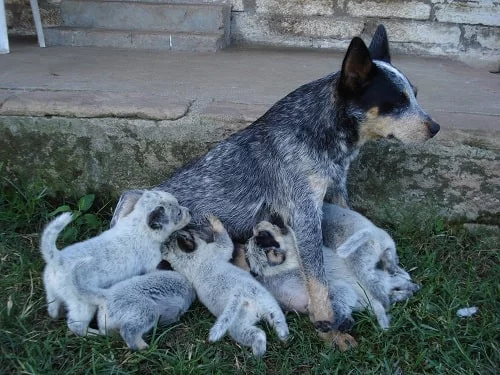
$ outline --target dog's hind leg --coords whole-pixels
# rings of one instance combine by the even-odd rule
[[[230,336],[237,342],[244,346],[251,347],[254,355],[258,357],[265,355],[267,342],[265,332],[259,328],[258,328],[248,323],[251,323],[247,321],[244,322],[238,321],[230,327],[229,332]]]
[[[138,324],[137,322],[128,322],[122,325],[120,329],[120,333],[129,348],[135,351],[148,349],[149,345],[143,340],[142,336],[154,326],[154,317],[152,317],[152,320],[148,319],[147,325]]]
[[[89,324],[93,317],[97,309],[95,305],[88,304],[74,299],[71,301],[67,301],[68,314],[67,318],[67,322],[69,330],[77,335],[82,336],[86,335]]]
[[[269,307],[268,311],[265,313],[264,317],[269,324],[273,327],[281,341],[286,341],[289,335],[289,330],[288,326],[286,322],[286,318],[281,309],[277,304],[273,304],[273,305]]]
[[[62,314],[63,308],[63,301],[59,297],[56,291],[52,286],[52,285],[48,279],[47,273],[44,274],[45,284],[45,288],[48,314],[51,318],[56,319],[60,318]]]

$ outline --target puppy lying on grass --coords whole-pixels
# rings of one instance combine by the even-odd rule
[[[245,271],[229,263],[233,250],[233,243],[220,221],[214,217],[209,217],[209,221],[213,229],[215,241],[211,243],[207,243],[197,236],[193,236],[191,241],[192,247],[186,246],[186,239],[190,232],[184,232],[184,237],[172,238],[168,243],[164,258],[169,261],[174,269],[183,274],[192,282],[199,300],[218,318],[210,331],[209,338],[211,342],[218,341],[228,330],[231,337],[242,345],[251,347],[255,356],[262,356],[266,350],[266,333],[261,329],[254,325],[263,318],[273,327],[282,341],[287,339],[289,332],[285,317],[276,300],[268,291]]]
[[[349,331],[353,325],[352,311],[358,311],[370,308],[377,318],[379,324],[382,329],[388,329],[390,320],[388,314],[391,302],[402,301],[409,298],[420,288],[411,281],[409,274],[399,266],[394,241],[387,233],[356,212],[333,205],[325,204],[323,222],[324,241],[323,254],[329,290],[332,296],[332,306],[336,315],[335,327],[340,331]],[[253,237],[246,244],[246,254],[250,270],[260,282],[267,287],[285,309],[307,312],[307,290],[301,270],[295,238],[291,228],[283,224],[276,225],[263,221],[256,226]]]
[[[93,290],[92,294],[87,296],[89,300],[99,306],[98,315],[98,321],[99,333],[104,335],[113,330],[118,330],[129,348],[133,350],[143,350],[148,348],[148,344],[143,340],[142,336],[155,326],[158,321],[162,325],[167,325],[176,322],[188,309],[194,300],[195,292],[192,286],[186,278],[178,272],[165,270],[159,270],[140,276],[136,276],[118,283],[107,289]]]
[[[73,244],[60,251],[56,248],[56,241],[59,234],[72,220],[72,214],[63,213],[48,224],[41,237],[41,252],[46,264],[44,272],[44,283],[49,315],[53,318],[59,318],[63,305],[67,308],[67,323],[70,330],[78,335],[86,335],[88,326],[96,311],[97,306],[90,297],[95,289],[107,288],[128,278],[155,270],[162,258],[161,246],[173,231],[183,228],[191,219],[187,208],[179,206],[178,202],[171,194],[161,191],[146,191],[135,203],[127,214],[120,218],[112,228],[88,240]]]

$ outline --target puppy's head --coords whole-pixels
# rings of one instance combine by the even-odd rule
[[[387,35],[383,25],[379,25],[368,49],[360,38],[354,38],[351,42],[344,59],[335,94],[339,104],[344,106],[347,113],[355,117],[359,126],[358,144],[360,145],[369,140],[382,138],[397,139],[405,143],[423,142],[436,135],[440,127],[419,105],[416,99],[417,89],[402,72],[395,68],[391,63]]]
[[[163,237],[165,240],[171,233],[184,227],[188,224],[191,218],[189,211],[186,207],[180,206],[178,202],[172,194],[163,191],[155,190],[140,191],[136,190],[131,193],[122,195],[112,220],[111,226],[116,225],[123,218],[129,216],[142,222],[145,222],[146,226],[150,229],[151,233],[158,237]]]
[[[274,217],[271,219],[273,223],[266,221],[259,222],[253,229],[253,235],[248,241],[245,248],[246,256],[251,272],[263,276],[267,276],[287,270],[296,266],[296,241],[293,232],[289,226],[285,225],[281,218]]]

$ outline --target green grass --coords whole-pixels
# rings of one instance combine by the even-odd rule
[[[280,342],[268,327],[268,350],[263,359],[255,359],[248,348],[242,348],[226,337],[215,345],[207,343],[208,331],[215,320],[202,305],[196,302],[179,323],[168,327],[158,327],[145,338],[151,345],[147,352],[131,353],[118,335],[107,337],[77,337],[69,333],[64,320],[54,321],[47,316],[41,277],[44,264],[38,250],[39,233],[56,208],[66,205],[72,210],[79,210],[94,217],[87,221],[81,221],[71,230],[79,240],[95,234],[107,226],[114,202],[95,201],[93,207],[81,207],[81,200],[58,201],[46,196],[44,188],[36,185],[18,186],[0,175],[0,334],[0,373],[59,374],[158,374],[459,374],[495,374],[500,360],[498,348],[500,305],[498,243],[485,237],[476,237],[452,228],[435,216],[417,220],[413,215],[388,229],[395,238],[402,263],[423,287],[411,300],[393,307],[391,328],[386,332],[380,331],[374,318],[367,313],[357,314],[354,335],[359,343],[358,349],[345,353],[340,353],[318,339],[307,318],[290,312],[287,316],[292,336],[286,344]],[[479,314],[466,319],[456,317],[457,308],[473,305],[479,306]],[[68,234],[66,244],[72,240]]]

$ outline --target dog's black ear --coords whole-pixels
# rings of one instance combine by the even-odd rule
[[[287,226],[286,226],[282,216],[276,213],[271,214],[270,223],[277,226],[280,228],[281,233],[284,235],[288,234],[288,230]]]
[[[372,59],[376,60],[380,60],[389,63],[391,62],[391,59],[389,49],[389,44],[386,30],[383,24],[379,24],[375,32],[369,47],[369,50],[371,54]]]
[[[338,85],[338,90],[347,95],[354,95],[359,94],[361,90],[365,87],[367,83],[372,77],[374,73],[374,66],[368,49],[362,39],[358,37],[354,37],[351,42],[344,58]]]
[[[273,247],[278,248],[280,247],[279,243],[278,243],[270,232],[266,230],[262,230],[264,231],[259,231],[258,233],[255,237],[255,244],[261,248],[266,248]]]
[[[163,228],[163,225],[168,224],[168,219],[165,214],[165,208],[161,206],[157,206],[154,210],[149,213],[147,221],[149,227],[154,230],[158,230]]]
[[[122,218],[128,215],[134,208],[136,203],[145,191],[141,190],[131,190],[125,192],[121,195],[113,214],[113,216],[110,223],[110,227],[112,227]]]

